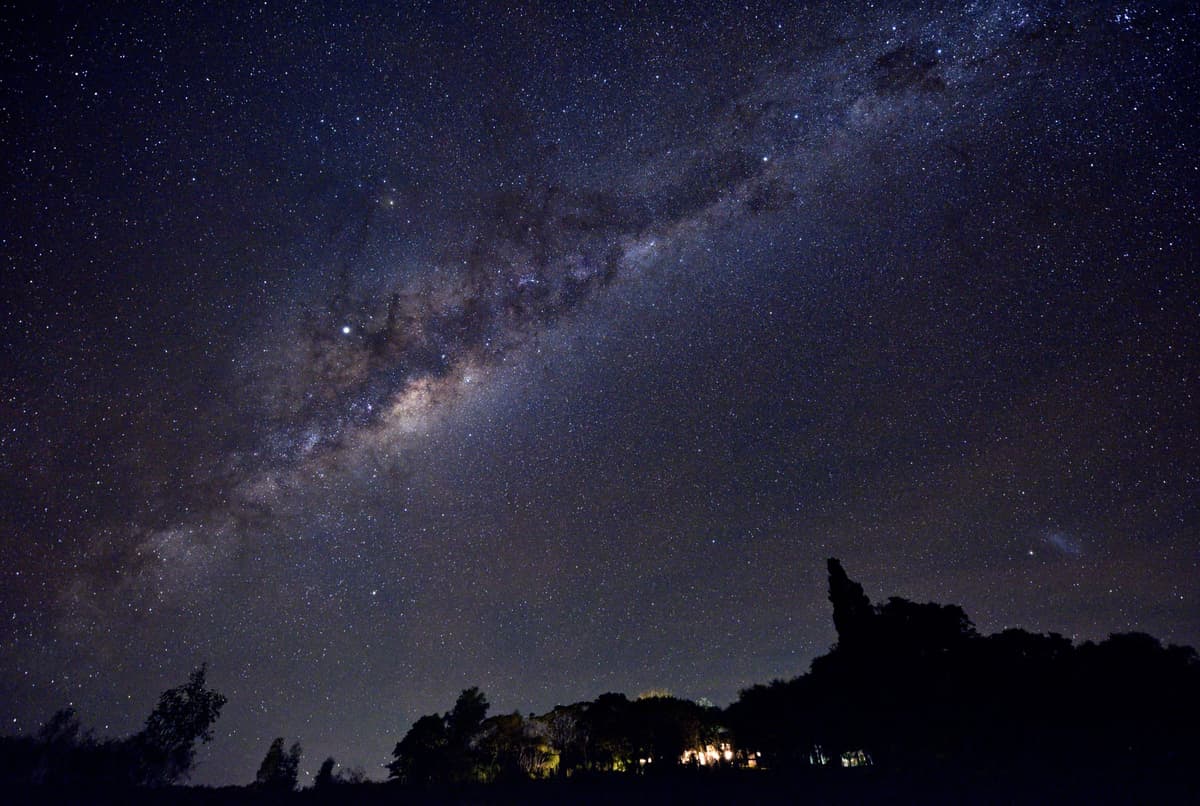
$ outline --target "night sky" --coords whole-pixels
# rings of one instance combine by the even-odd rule
[[[176,3],[0,6],[0,731],[29,732],[68,702],[103,735],[137,731],[158,695],[207,660],[212,686],[230,698],[194,779],[202,783],[248,783],[274,735],[301,740],[309,773],[329,754],[376,777],[409,724],[478,684],[498,711],[538,712],[610,691],[660,690],[726,705],[748,684],[799,674],[834,642],[823,560],[837,555],[874,600],[891,595],[961,604],[985,633],[1016,626],[1088,640],[1137,629],[1174,643],[1200,644],[1200,131],[1197,92],[1200,16],[1190,2],[934,2],[785,5],[547,4],[507,11],[479,4]]]

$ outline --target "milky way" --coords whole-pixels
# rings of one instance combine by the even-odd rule
[[[609,691],[657,687],[725,703],[744,685],[798,673],[833,640],[821,580],[824,557],[838,554],[872,594],[961,602],[984,631],[1015,625],[1087,638],[1138,628],[1181,643],[1199,641],[1197,378],[1197,124],[1188,90],[1200,25],[1188,4],[992,2],[692,9],[391,13],[367,9],[223,12],[152,9],[95,21],[12,13],[6,96],[5,287],[4,507],[0,719],[26,732],[67,701],[103,733],[133,730],[154,694],[204,660],[229,703],[199,780],[248,781],[272,736],[299,737],[313,766],[330,753],[377,776],[391,746],[418,715],[449,707],[458,688],[480,684],[500,710],[536,710]]]

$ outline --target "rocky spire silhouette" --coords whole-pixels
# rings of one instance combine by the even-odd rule
[[[839,560],[835,558],[829,558],[827,562],[829,577],[829,598],[833,606],[833,620],[838,636],[838,646],[844,649],[852,649],[862,646],[869,633],[875,612],[861,585],[848,577]]]

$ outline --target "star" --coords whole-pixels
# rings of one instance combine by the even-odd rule
[[[1186,292],[1199,246],[1190,183],[1199,142],[1178,100],[1195,94],[1183,43],[1197,40],[1196,15],[1144,13],[1101,0],[1068,11],[1051,2],[1000,14],[996,4],[845,3],[789,11],[778,4],[651,4],[636,22],[597,3],[569,15],[456,14],[436,4],[347,4],[279,19],[249,13],[131,14],[108,26],[63,3],[9,16],[21,58],[8,60],[29,103],[5,125],[5,151],[16,156],[0,199],[4,230],[1,469],[0,724],[36,725],[68,701],[99,724],[135,725],[138,698],[206,659],[217,687],[236,688],[199,783],[248,782],[264,752],[252,737],[296,734],[311,756],[376,769],[416,716],[443,711],[462,687],[491,680],[496,713],[527,712],[654,684],[726,705],[745,686],[798,673],[832,641],[822,587],[803,580],[836,554],[882,591],[968,605],[983,633],[1005,624],[1093,639],[1132,628],[1180,645],[1200,642],[1196,481],[1200,476],[1194,296]],[[319,729],[304,721],[336,700]],[[188,52],[187,70],[160,55]]]

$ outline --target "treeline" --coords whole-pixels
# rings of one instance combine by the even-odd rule
[[[719,748],[729,748],[721,709],[665,695],[646,696],[631,701],[623,694],[607,693],[592,701],[560,706],[545,714],[526,718],[517,713],[487,717],[488,701],[476,687],[462,691],[450,712],[420,717],[394,749],[392,762],[387,765],[390,777],[410,786],[424,787],[569,776],[581,772],[646,772],[684,764],[730,763],[734,759],[730,748],[727,759]]]
[[[203,665],[191,673],[186,683],[163,692],[140,732],[126,738],[97,738],[91,730],[84,731],[73,707],[60,710],[33,736],[0,737],[0,782],[8,792],[41,785],[57,789],[116,790],[136,788],[158,788],[186,780],[194,766],[196,744],[211,742],[213,726],[226,702],[226,697],[206,687],[206,669]]]
[[[960,607],[893,599],[874,605],[834,558],[827,565],[837,644],[798,678],[749,687],[725,710],[665,695],[629,699],[616,692],[528,717],[515,713],[489,716],[487,697],[475,687],[462,692],[449,711],[420,717],[396,745],[386,767],[391,784],[367,784],[362,770],[336,771],[335,759],[325,759],[314,781],[313,792],[380,798],[381,787],[420,797],[490,787],[493,792],[546,779],[540,798],[554,786],[611,786],[615,780],[650,782],[703,769],[717,772],[690,781],[723,782],[725,797],[750,792],[769,799],[762,782],[787,780],[825,788],[827,796],[875,780],[856,797],[902,792],[895,781],[1093,781],[1093,794],[1116,774],[1138,782],[1129,791],[1196,792],[1200,750],[1200,660],[1193,648],[1164,645],[1146,634],[1130,633],[1078,645],[1059,635],[1012,630],[981,636]],[[206,688],[203,666],[184,685],[164,693],[142,732],[123,740],[98,740],[82,731],[73,711],[61,711],[34,736],[0,739],[0,782],[9,787],[154,788],[187,780],[197,744],[207,741],[226,698]],[[279,737],[271,745],[248,792],[282,796],[296,789],[302,748]],[[1077,785],[1065,797],[1081,795]]]
[[[1026,773],[1033,776],[1085,775],[1098,770],[1138,769],[1144,774],[1179,776],[1200,768],[1200,662],[1194,648],[1163,645],[1148,634],[1128,633],[1077,646],[1064,636],[1011,629],[991,636],[980,636],[961,607],[893,598],[876,606],[833,558],[827,564],[837,644],[798,678],[749,687],[725,710],[661,695],[631,701],[615,693],[526,718],[517,713],[486,719],[487,700],[476,688],[463,691],[451,712],[421,717],[394,749],[389,776],[411,786],[425,787],[602,772],[653,774],[683,767],[750,768],[777,771],[868,766],[914,774]]]
[[[757,748],[775,766],[799,765],[864,750],[875,764],[889,769],[964,769],[1044,772],[1123,768],[1179,772],[1200,767],[1200,665],[1194,648],[1165,646],[1146,633],[1115,634],[1103,642],[1075,645],[1064,636],[1012,629],[988,636],[979,635],[960,606],[918,603],[894,597],[879,605],[872,604],[859,584],[848,578],[837,559],[828,561],[830,597],[838,640],[832,651],[814,660],[808,673],[792,680],[750,687],[725,712],[726,723],[739,743]]]

